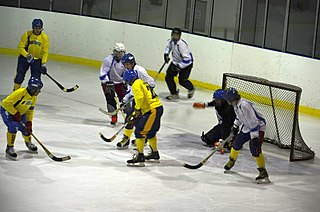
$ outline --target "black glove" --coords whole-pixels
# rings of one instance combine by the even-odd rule
[[[104,83],[106,86],[106,92],[110,94],[113,94],[115,91],[115,86],[113,81],[108,81]]]
[[[231,133],[234,137],[235,136],[238,134],[239,130],[239,126],[233,125],[233,127],[231,129]]]
[[[41,67],[40,72],[45,75],[47,74],[47,70],[46,65],[45,63],[41,65]]]
[[[140,109],[134,109],[134,111],[133,115],[134,119],[137,119],[142,116],[142,113]]]
[[[164,54],[164,59],[165,63],[168,63],[170,61],[169,54]]]

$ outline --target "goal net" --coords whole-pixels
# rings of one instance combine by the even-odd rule
[[[224,73],[223,76],[223,81],[222,88],[225,89],[231,87],[236,88],[241,96],[242,97],[255,103],[259,111],[263,114],[267,124],[266,126],[265,141],[276,145],[282,148],[290,149],[290,161],[306,160],[314,158],[315,153],[308,147],[304,141],[300,132],[298,119],[299,105],[302,89],[299,87],[293,85],[270,81],[265,79],[252,76]]]

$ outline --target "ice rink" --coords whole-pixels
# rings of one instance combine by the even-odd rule
[[[105,108],[106,104],[99,80],[99,69],[64,63],[48,61],[48,73],[67,88],[79,85],[79,89],[71,93],[62,92],[47,76],[41,76],[44,85],[36,106],[33,124],[33,133],[56,157],[70,155],[72,159],[64,162],[56,162],[50,159],[37,142],[33,139],[38,148],[38,154],[28,153],[20,133],[18,132],[15,146],[18,156],[18,161],[11,161],[5,157],[6,139],[6,126],[0,120],[0,212],[12,212],[21,211],[25,212],[38,211],[54,212],[61,211],[178,211],[255,211],[320,212],[320,144],[319,139],[320,119],[300,114],[299,118],[301,132],[306,144],[316,152],[315,160],[295,162],[289,162],[289,150],[283,150],[273,145],[265,143],[263,149],[266,159],[266,165],[272,184],[255,184],[254,179],[258,174],[256,164],[250,153],[247,143],[241,152],[231,173],[225,174],[223,167],[228,160],[229,154],[214,154],[205,165],[196,170],[185,169],[182,163],[197,164],[213,151],[204,145],[200,138],[201,132],[210,130],[217,122],[214,109],[196,110],[192,108],[192,101],[211,101],[212,91],[198,89],[193,99],[186,99],[186,90],[180,87],[181,99],[177,102],[166,102],[163,97],[169,93],[164,81],[157,81],[155,90],[161,98],[164,108],[161,128],[158,134],[158,147],[161,159],[160,164],[146,163],[146,167],[127,167],[126,162],[133,155],[133,146],[126,150],[118,150],[115,144],[123,138],[121,132],[112,143],[105,143],[99,136],[100,131],[107,137],[114,135],[122,126],[123,118],[119,114],[120,122],[114,128],[109,124],[110,118],[98,111],[99,106]],[[0,55],[0,99],[3,99],[12,92],[17,60],[15,56]],[[30,71],[26,75],[25,85],[30,75]]]

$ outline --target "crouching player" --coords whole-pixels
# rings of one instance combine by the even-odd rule
[[[23,137],[26,145],[29,150],[33,153],[37,153],[37,147],[31,142],[32,124],[33,117],[34,113],[34,108],[36,103],[37,97],[40,92],[41,88],[43,87],[43,83],[37,78],[31,77],[29,81],[27,87],[18,89],[13,92],[2,101],[2,105],[0,110],[2,118],[4,122],[7,127],[7,140],[6,157],[16,161],[17,155],[14,149],[14,144],[16,136],[17,130],[21,131]]]
[[[269,180],[267,171],[265,167],[265,160],[264,155],[262,152],[262,144],[264,140],[264,133],[266,128],[266,124],[265,120],[260,112],[256,109],[254,104],[248,100],[244,99],[239,95],[237,90],[233,88],[228,88],[225,92],[224,98],[229,104],[233,106],[236,116],[234,123],[234,128],[236,128],[241,125],[242,125],[240,133],[236,137],[231,149],[229,161],[224,167],[225,170],[230,170],[234,165],[240,151],[245,143],[249,141],[250,152],[255,159],[258,167],[259,176],[255,178],[257,183],[266,183],[270,182]]]
[[[136,146],[138,153],[137,155],[134,155],[132,159],[127,161],[127,166],[144,166],[145,160],[159,162],[160,157],[157,148],[157,139],[156,134],[160,128],[160,121],[163,114],[163,107],[158,97],[154,91],[149,84],[138,78],[138,73],[134,70],[129,70],[124,73],[123,80],[131,86],[133,93],[135,105],[134,106],[134,111],[132,115],[134,118],[133,120],[129,120],[129,122],[134,122],[136,142]],[[144,156],[144,148],[146,138],[152,151],[148,155]]]
[[[224,99],[224,90],[220,89],[217,89],[213,94],[213,100],[210,102],[205,103],[203,102],[194,102],[193,104],[193,108],[204,109],[208,107],[215,107],[216,117],[217,115],[218,124],[216,125],[210,130],[206,133],[202,132],[201,139],[204,143],[210,147],[213,147],[214,145],[218,145],[219,140],[224,140],[230,135],[232,126],[236,116],[233,107],[227,103]],[[229,151],[230,151],[232,144],[233,140],[229,141],[231,142],[225,143],[224,147]],[[225,152],[221,148],[222,152],[221,153]]]

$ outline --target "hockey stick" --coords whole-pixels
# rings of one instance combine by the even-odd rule
[[[117,136],[126,126],[126,124],[124,124],[110,139],[105,137],[100,131],[99,133],[100,137],[106,142],[112,142]],[[128,120],[132,121],[131,122],[135,119],[132,114],[128,117]]]
[[[191,169],[197,169],[203,166],[210,157],[217,151],[219,151],[219,147],[215,146],[215,147],[211,153],[204,159],[198,164],[196,165],[190,165],[185,163],[182,165],[186,168]],[[231,139],[232,141],[233,135],[231,135],[227,138],[222,142],[221,142],[220,146],[224,147],[223,146],[225,143],[230,141]]]
[[[164,67],[166,63],[167,62],[164,62],[160,69],[157,73],[157,74],[154,79],[154,81],[156,81],[159,75]]]
[[[119,108],[120,108],[120,105],[117,97],[115,96],[114,98],[116,103]],[[123,111],[121,109],[120,111],[121,113],[124,119],[125,119],[125,115]]]
[[[102,108],[99,108],[98,110],[106,115],[111,116],[116,115],[119,111],[124,109],[126,105],[130,103],[133,99],[132,97],[131,99],[130,99],[126,102],[120,107],[114,111],[112,112],[108,112]]]
[[[125,127],[127,125],[123,125],[115,134],[116,135],[114,135],[110,138],[106,138],[100,131],[99,133],[100,137],[106,142],[112,142],[117,136]]]
[[[70,156],[58,157],[54,156],[40,141],[32,132],[31,135],[38,143],[39,143],[46,153],[52,160],[61,162],[62,161],[70,160],[71,158]],[[22,126],[25,128],[26,128],[25,124],[21,122]]]
[[[71,158],[70,156],[58,157],[54,156],[41,142],[37,139],[35,135],[31,133],[32,137],[39,143],[46,153],[52,160],[60,162],[63,161],[70,160]]]
[[[65,92],[70,92],[74,91],[80,87],[77,85],[76,85],[71,88],[69,88],[67,89],[58,82],[52,77],[47,73],[46,74],[59,88]]]

